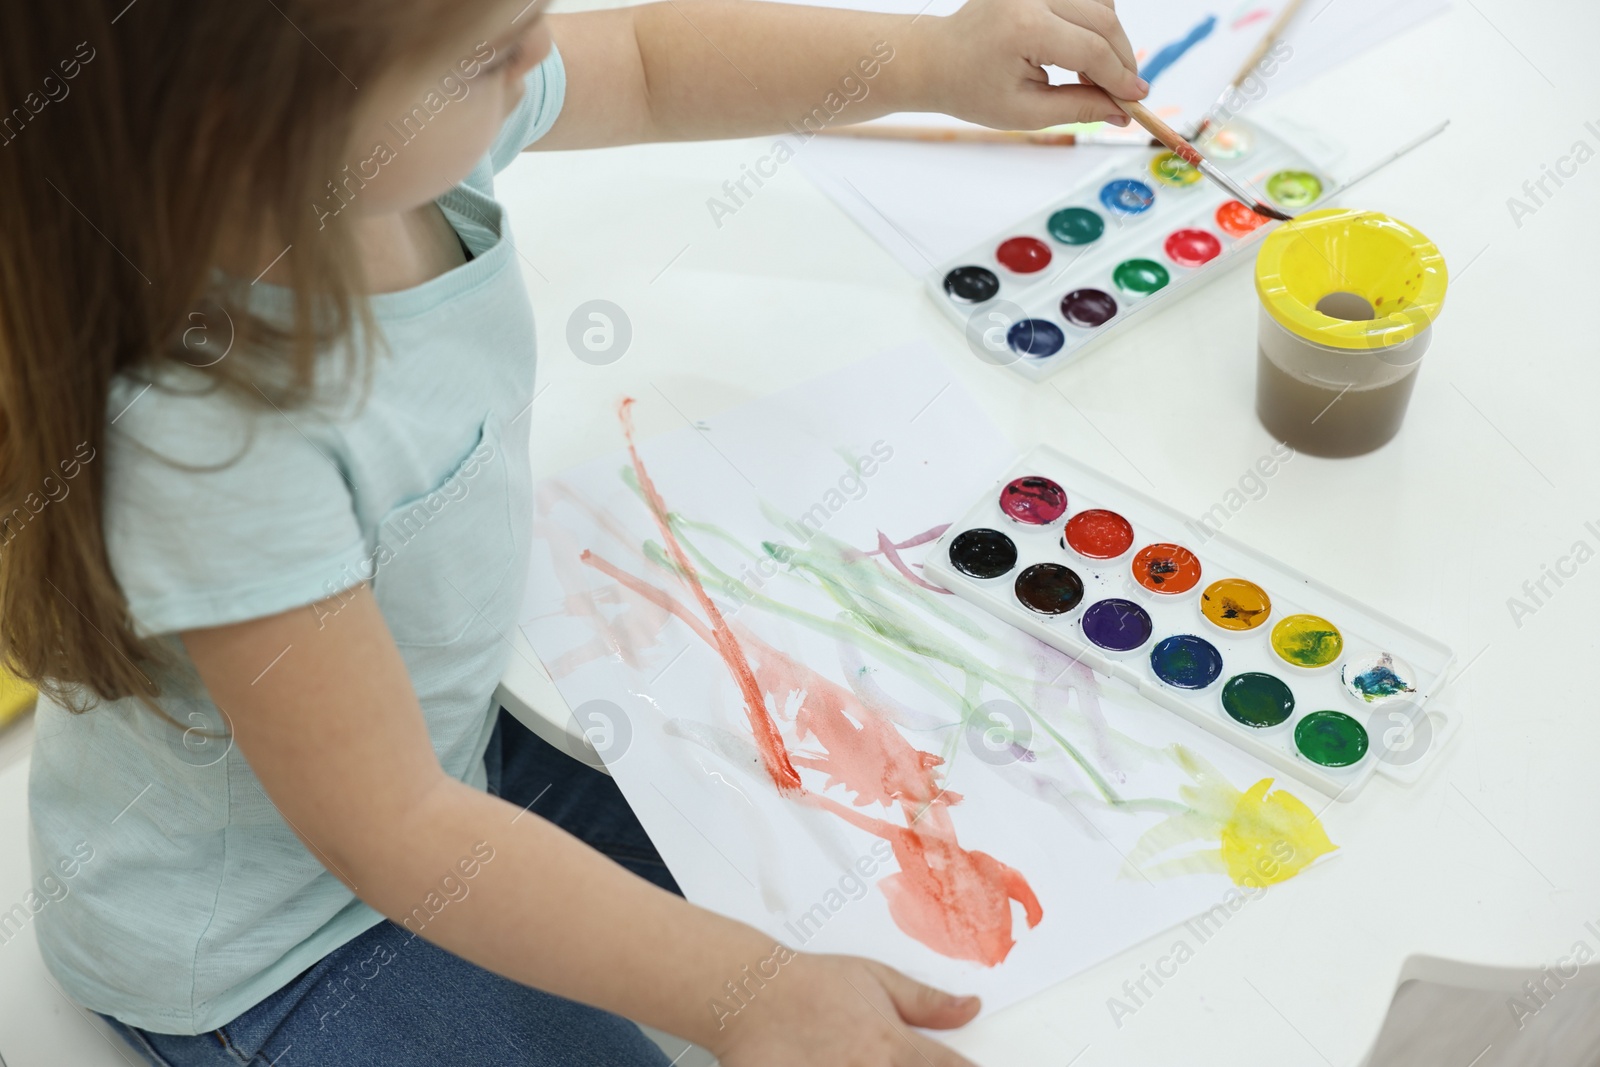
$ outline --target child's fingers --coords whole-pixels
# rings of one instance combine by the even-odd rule
[[[1137,72],[1137,64],[1133,48],[1116,14],[1111,0],[1049,0],[1051,9],[1060,17],[1098,33],[1108,41],[1127,69]]]
[[[1126,116],[1101,89],[1087,85],[1042,85],[1023,93],[1021,120],[1015,129],[1039,129],[1069,123],[1083,123],[1121,120],[1122,125],[1126,123]]]
[[[902,1020],[914,1026],[938,1029],[953,1029],[964,1025],[977,1015],[980,1007],[978,998],[970,996],[957,996],[916,981],[888,966],[868,961],[868,966],[890,998]]]
[[[1045,62],[1062,68],[1087,74],[1096,85],[1123,99],[1139,99],[1148,91],[1134,71],[1128,68],[1106,38],[1097,32],[1071,21],[1058,19],[1048,25],[1044,44]],[[1086,0],[1076,0],[1080,8]]]
[[[978,1067],[972,1061],[945,1046],[919,1034],[910,1033],[905,1035],[908,1041],[902,1048],[902,1055],[896,1064],[903,1064],[907,1067]]]

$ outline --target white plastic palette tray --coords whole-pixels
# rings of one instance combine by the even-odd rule
[[[1019,462],[943,535],[924,561],[924,574],[951,591],[1104,674],[1133,683],[1145,696],[1335,799],[1351,800],[1377,771],[1404,783],[1420,775],[1422,758],[1438,750],[1456,726],[1455,718],[1423,706],[1441,685],[1454,658],[1451,648],[1219,533],[1201,541],[1183,515],[1043,445]],[[1292,695],[1292,711],[1275,725],[1248,726],[1226,711],[1223,694],[1235,677],[1248,674],[1278,678]],[[1290,616],[1311,615],[1332,623],[1342,637],[1342,648],[1326,666],[1309,668],[1292,663],[1275,651],[1274,630]],[[1222,579],[1245,579],[1267,592],[1271,605],[1248,630],[1227,630],[1212,621],[1200,608],[1204,593]],[[1169,684],[1153,666],[1152,653],[1170,637],[1200,638],[1220,656],[1214,679],[1195,689]],[[1131,544],[1112,559],[1091,559],[1064,544],[1064,526],[1080,513],[1099,509],[1115,512],[1131,524]],[[1154,593],[1135,580],[1135,562],[1146,545],[1173,544],[1189,549],[1201,567],[1198,581],[1179,593]],[[1083,596],[1069,610],[1047,615],[1026,607],[1016,592],[1018,578],[1033,564],[1064,565],[1082,581]],[[1086,637],[1084,616],[1106,600],[1132,602],[1149,617],[1150,633],[1135,648],[1115,652]],[[993,578],[976,578],[952,565],[951,546],[964,533],[978,528],[1001,532],[1016,546],[1015,563]],[[1047,478],[1066,492],[1063,513],[1040,525],[1019,520],[1001,506],[1001,491],[1020,478]],[[1345,742],[1340,760],[1361,753],[1346,766],[1326,766],[1306,756],[1330,735],[1318,728],[1332,726]],[[1383,653],[1409,690],[1372,694],[1370,667]],[[1422,733],[1426,721],[1428,742],[1420,750],[1394,748],[1396,725]],[[1366,680],[1368,697],[1356,695]]]
[[[1102,167],[1069,192],[985,242],[924,275],[931,297],[967,334],[969,343],[985,360],[1004,365],[1033,380],[1041,380],[1146,314],[1236,264],[1278,223],[1267,220],[1248,232],[1222,225],[1217,212],[1235,201],[1180,161],[1178,168],[1190,184],[1173,184],[1159,175],[1157,164],[1173,155],[1163,149],[1140,150]],[[1322,191],[1315,199],[1282,198],[1279,204],[1295,213],[1326,204],[1338,190],[1326,167],[1263,127],[1236,119],[1199,144],[1233,178],[1268,199],[1275,175],[1298,171],[1314,176]],[[1115,306],[1102,325],[1074,324],[1063,305],[1065,296],[1092,290]],[[1117,267],[1134,260],[1144,260],[1168,279],[1151,293],[1118,283]],[[1107,301],[1090,298],[1089,321],[1099,321]],[[1331,160],[1337,149],[1322,143],[1318,155]],[[1168,242],[1181,231],[1189,238],[1171,247]],[[1118,199],[1107,190],[1131,191],[1134,195]],[[1003,258],[1030,269],[1019,271],[1007,266]],[[1014,254],[1001,253],[1009,241]],[[1143,288],[1151,284],[1147,266]]]

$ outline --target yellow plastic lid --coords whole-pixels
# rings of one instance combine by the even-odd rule
[[[1328,207],[1306,213],[1280,226],[1263,241],[1256,260],[1256,288],[1264,308],[1281,327],[1308,341],[1337,349],[1376,349],[1402,344],[1430,326],[1443,306],[1448,277],[1445,261],[1435,244],[1411,226],[1381,213]],[[1317,304],[1332,294],[1350,294],[1368,302],[1376,318],[1351,320],[1319,312]]]

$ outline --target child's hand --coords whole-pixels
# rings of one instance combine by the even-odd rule
[[[1107,95],[1107,91],[1123,99],[1142,99],[1149,88],[1138,76],[1134,53],[1109,0],[971,0],[947,18],[921,20],[929,28],[916,39],[911,58],[931,108],[994,128],[1031,130],[1064,123],[1106,121],[1126,126],[1128,119]],[[1086,75],[1095,84],[1051,86],[1042,66],[1048,64]]]
[[[976,1067],[970,1061],[909,1028],[955,1029],[970,1021],[980,1008],[976,997],[955,997],[919,983],[882,964],[850,956],[795,954],[739,1014],[725,1020],[724,1040],[707,1043],[725,1067]]]

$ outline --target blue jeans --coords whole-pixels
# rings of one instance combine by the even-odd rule
[[[667,1067],[668,1059],[633,1023],[609,1013],[518,984],[474,965],[386,920],[328,955],[276,993],[220,1029],[193,1037],[149,1033],[106,1019],[147,1061],[160,1067],[322,1067],[432,1067],[436,1065],[604,1067]],[[636,874],[676,893],[679,889],[612,780],[551,747],[502,710],[486,755],[490,791],[520,807],[540,799],[530,810],[567,830]]]

